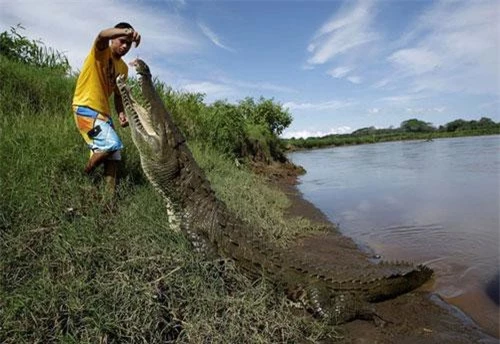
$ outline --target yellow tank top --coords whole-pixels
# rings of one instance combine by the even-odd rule
[[[94,44],[84,63],[78,79],[73,99],[73,105],[89,107],[98,112],[105,114],[109,116],[111,113],[109,105],[109,98],[116,86],[116,77],[121,74],[127,77],[128,73],[128,68],[122,59],[117,59],[113,58],[110,48],[99,51]]]

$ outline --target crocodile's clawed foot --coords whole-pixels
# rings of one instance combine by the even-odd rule
[[[359,319],[370,321],[372,321],[376,327],[384,327],[388,325],[389,324],[393,324],[393,322],[389,320],[385,319],[376,312],[375,309],[371,308],[370,309],[366,309],[359,313],[357,317]]]

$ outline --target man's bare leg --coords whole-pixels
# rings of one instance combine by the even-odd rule
[[[119,161],[117,160],[105,160],[104,163],[104,174],[106,193],[111,194],[109,195],[114,195],[116,189],[117,181],[117,174]]]
[[[105,161],[108,156],[112,153],[110,152],[93,152],[92,156],[90,157],[84,170],[86,172],[85,173],[89,174],[95,170],[95,168]]]

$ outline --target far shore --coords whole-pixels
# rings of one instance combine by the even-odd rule
[[[316,149],[323,149],[346,146],[350,146],[390,142],[417,141],[431,142],[436,139],[443,139],[465,137],[490,136],[500,135],[500,130],[492,132],[484,132],[480,131],[476,132],[470,131],[471,132],[447,133],[416,133],[409,135],[402,136],[400,135],[384,135],[380,136],[376,135],[367,135],[359,136],[351,134],[336,135],[332,135],[325,137],[312,137],[304,139],[281,139],[286,148],[286,153]]]

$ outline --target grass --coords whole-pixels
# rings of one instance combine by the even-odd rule
[[[312,224],[309,220],[299,217],[285,218],[283,215],[291,203],[284,193],[277,189],[268,185],[262,176],[258,176],[244,168],[237,168],[233,161],[223,158],[216,152],[208,148],[202,149],[202,144],[194,143],[191,147],[194,157],[205,172],[212,185],[219,199],[223,200],[234,214],[245,221],[262,237],[281,246],[286,246],[298,236],[322,230],[320,226]]]
[[[334,329],[288,307],[283,292],[263,279],[250,280],[240,273],[231,262],[208,261],[192,252],[186,239],[180,234],[170,230],[162,201],[142,175],[138,157],[127,130],[119,130],[126,146],[122,180],[119,187],[116,208],[107,208],[99,171],[95,178],[88,178],[81,171],[89,155],[74,125],[70,106],[75,80],[46,69],[30,67],[0,58],[0,223],[0,343],[236,343],[291,343],[316,342],[337,336]],[[315,228],[303,219],[284,220],[283,213],[289,202],[283,194],[264,185],[260,179],[214,152],[202,150],[200,144],[192,143],[195,156],[206,171],[218,195],[244,220],[264,232],[269,239],[285,245],[297,234]]]

